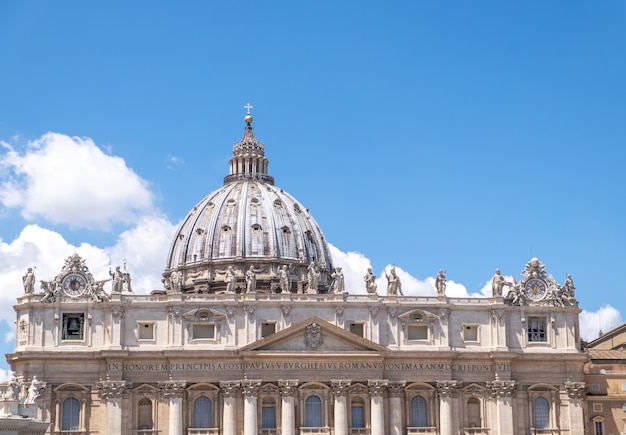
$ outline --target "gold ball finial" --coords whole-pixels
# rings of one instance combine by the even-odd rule
[[[253,120],[253,117],[249,114],[245,116],[244,120],[247,124],[251,124]]]

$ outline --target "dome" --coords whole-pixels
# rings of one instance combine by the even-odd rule
[[[292,196],[274,185],[274,179],[267,172],[269,162],[264,153],[264,145],[255,139],[251,125],[252,117],[247,115],[243,139],[234,145],[233,156],[229,161],[230,173],[224,178],[224,186],[208,195],[190,211],[178,229],[170,248],[164,274],[166,290],[173,292],[211,293],[256,291],[279,292],[326,291],[333,268],[328,246],[320,228],[307,209]],[[316,289],[307,289],[308,277],[312,268],[317,272]],[[281,281],[281,270],[288,271],[288,280]]]

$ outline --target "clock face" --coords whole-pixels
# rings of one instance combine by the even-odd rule
[[[86,286],[86,282],[82,275],[75,274],[71,274],[65,278],[63,282],[63,290],[67,295],[72,296],[77,296],[82,294],[85,290]]]
[[[525,284],[525,288],[526,294],[530,299],[535,300],[541,300],[546,294],[546,286],[545,282],[539,279],[529,279]]]

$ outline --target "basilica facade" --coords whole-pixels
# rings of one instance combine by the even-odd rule
[[[341,268],[334,267],[323,232],[303,204],[278,187],[269,173],[263,144],[256,140],[248,113],[243,138],[234,146],[225,183],[194,206],[174,235],[163,274],[163,287],[142,295],[132,291],[130,273],[119,267],[108,277],[93,277],[87,260],[75,254],[59,262],[59,273],[36,288],[25,275],[24,292],[15,305],[17,332],[15,351],[7,356],[15,376],[0,392],[0,407],[16,406],[49,425],[49,434],[168,435],[295,435],[316,434],[349,435],[458,434],[585,434],[584,367],[588,357],[580,348],[578,308],[571,276],[560,285],[549,274],[545,265],[535,257],[523,266],[519,278],[509,282],[497,271],[492,280],[492,298],[454,298],[446,296],[445,275],[438,274],[436,296],[404,296],[399,278],[391,271],[386,288],[379,288],[364,270],[363,292],[345,287]]]

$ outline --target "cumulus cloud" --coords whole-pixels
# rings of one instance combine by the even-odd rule
[[[143,217],[135,227],[121,234],[113,246],[103,248],[84,243],[79,246],[74,246],[66,241],[59,233],[34,225],[27,225],[14,241],[6,242],[0,240],[0,281],[4,286],[0,296],[0,319],[8,324],[13,325],[14,315],[13,306],[17,298],[23,294],[22,277],[29,266],[34,268],[37,281],[53,279],[60,271],[64,264],[64,259],[76,252],[84,259],[91,272],[97,280],[109,279],[109,268],[125,263],[132,277],[133,290],[137,293],[148,293],[152,290],[162,288],[161,273],[165,266],[165,256],[174,233],[175,226],[163,217]],[[110,293],[110,282],[104,289]],[[39,291],[38,284],[35,291]]]
[[[580,333],[582,338],[587,341],[591,341],[598,338],[600,331],[606,332],[622,324],[623,322],[622,317],[619,311],[610,305],[607,304],[601,307],[595,312],[592,311],[582,310],[579,317],[580,325]]]
[[[25,219],[43,218],[53,223],[60,223],[82,228],[98,228],[107,227],[113,222],[132,223],[138,216],[153,213],[153,196],[148,188],[148,183],[132,171],[122,158],[105,154],[90,138],[78,138],[56,133],[48,133],[28,143],[20,152],[6,142],[0,142],[0,146],[4,151],[0,156],[0,186],[0,204],[7,208],[18,208]]]

